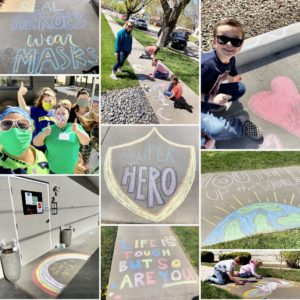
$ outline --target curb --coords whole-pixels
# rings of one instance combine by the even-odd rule
[[[300,44],[300,22],[299,22],[262,34],[245,40],[244,45],[241,52],[236,56],[237,62],[237,66],[240,67],[276,53],[296,46]]]

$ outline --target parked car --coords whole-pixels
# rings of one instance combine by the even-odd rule
[[[135,27],[136,25],[136,29],[137,28],[145,30],[148,30],[148,26],[147,22],[143,19],[137,19],[136,23]]]
[[[137,20],[138,19],[134,17],[130,17],[129,20],[134,26],[136,26]]]
[[[177,49],[182,50],[186,48],[187,46],[188,35],[186,35],[186,32],[173,31],[170,36],[170,43],[171,47]]]

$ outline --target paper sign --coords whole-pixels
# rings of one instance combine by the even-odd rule
[[[70,140],[70,135],[67,133],[60,133],[59,136],[59,140],[68,140],[66,141]]]
[[[38,202],[37,205],[37,213],[42,213],[43,211],[43,203],[42,202]]]
[[[33,205],[32,193],[28,192],[26,192],[25,195],[25,199],[26,205]]]

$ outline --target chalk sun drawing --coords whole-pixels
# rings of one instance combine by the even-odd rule
[[[150,221],[159,222],[164,220],[180,207],[185,200],[190,191],[195,178],[196,166],[196,155],[195,146],[183,145],[168,140],[154,127],[147,135],[131,142],[117,146],[109,147],[105,156],[103,171],[106,184],[108,189],[116,201],[132,212]],[[187,157],[187,165],[180,184],[178,182],[174,152],[179,150],[184,152]],[[113,167],[114,155],[120,155],[119,151],[127,155],[121,161],[125,165],[123,169],[118,166],[116,167],[123,170],[122,176],[118,177],[115,173]],[[134,151],[139,146],[144,148],[142,153]],[[159,207],[159,211],[151,211],[154,206]],[[147,208],[142,207],[140,204],[146,201]],[[160,145],[153,144],[152,140],[159,141]],[[127,193],[121,188],[127,187]],[[143,192],[142,185],[146,191],[148,192]],[[174,167],[168,166],[166,164],[172,165],[173,163]],[[151,164],[155,162],[156,166]],[[168,197],[168,201],[164,200]]]
[[[252,96],[249,100],[249,106],[251,110],[264,119],[270,122],[279,126],[294,135],[300,138],[300,95],[298,91],[294,82],[289,78],[284,76],[280,76],[274,78],[271,82],[271,91],[263,91],[256,94]]]
[[[62,291],[66,284],[63,284],[58,281],[49,273],[49,269],[51,265],[57,262],[64,260],[80,260],[84,261],[88,260],[89,256],[84,254],[76,253],[65,253],[63,254],[59,254],[51,256],[47,258],[37,265],[32,272],[32,279],[36,286],[44,292],[49,295],[55,297]]]

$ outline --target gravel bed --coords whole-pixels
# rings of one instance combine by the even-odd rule
[[[102,94],[101,101],[101,123],[120,124],[159,124],[158,120],[142,88],[140,87],[133,88],[129,88],[117,90],[113,90]]]
[[[225,17],[233,17],[240,21],[243,25],[245,32],[245,37],[248,38],[285,26],[298,22],[300,22],[300,4],[299,0],[253,0],[249,1],[245,0],[218,0],[214,1],[208,0],[203,0],[201,8],[202,51],[206,51],[212,49],[212,32],[214,24]]]

